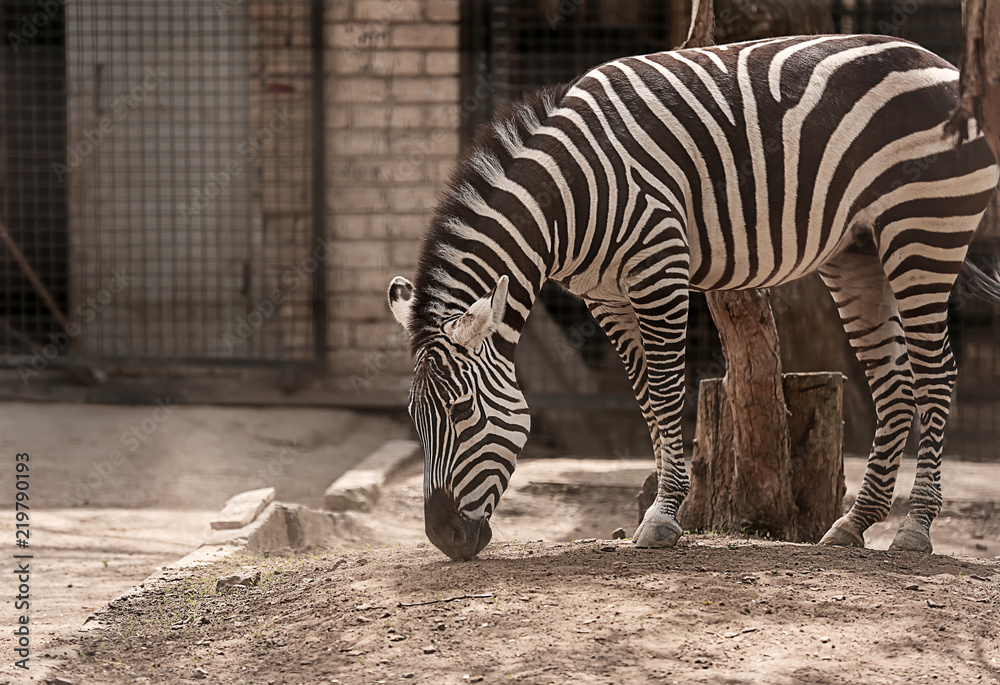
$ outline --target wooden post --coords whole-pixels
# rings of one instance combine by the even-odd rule
[[[764,289],[733,292],[708,293],[708,305],[719,332],[727,365],[726,374],[722,382],[732,414],[734,459],[732,505],[741,520],[737,530],[746,529],[786,540],[791,536],[795,508],[792,496],[787,411],[782,384],[782,372],[777,333],[767,293]]]

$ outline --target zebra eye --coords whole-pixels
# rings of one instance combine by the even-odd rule
[[[474,399],[472,394],[468,394],[456,399],[449,404],[449,411],[454,421],[459,422],[469,419],[472,415],[474,411]]]

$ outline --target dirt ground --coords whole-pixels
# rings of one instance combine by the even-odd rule
[[[224,499],[247,488],[273,484],[284,501],[317,505],[327,484],[387,439],[410,435],[406,420],[345,412],[179,407],[159,423],[149,407],[5,404],[0,416],[0,440],[7,451],[32,451],[32,526],[33,664],[60,659],[56,673],[73,685],[110,683],[235,682],[243,683],[518,682],[832,683],[997,682],[1000,530],[996,485],[1000,466],[945,462],[946,508],[932,530],[937,556],[886,555],[893,522],[870,530],[868,550],[829,550],[740,539],[688,535],[677,549],[655,552],[605,540],[618,526],[632,532],[637,514],[633,497],[652,460],[524,459],[493,520],[495,538],[478,561],[455,565],[423,541],[420,463],[400,472],[364,519],[367,529],[352,539],[330,540],[329,549],[234,560],[202,570],[172,570],[114,604],[76,633],[91,612],[198,546]],[[261,570],[260,586],[219,594],[214,581],[235,570]],[[13,672],[10,639],[0,643],[0,682],[38,682],[39,671]],[[857,489],[862,461],[847,459],[848,494]],[[10,579],[6,578],[4,626],[12,625]],[[122,438],[136,426],[144,439],[137,445]],[[912,479],[910,462],[899,480],[904,493]],[[110,471],[101,465],[124,448]],[[436,602],[404,608],[398,602]],[[492,596],[440,601],[468,594]]]
[[[209,533],[209,523],[230,496],[251,488],[274,486],[281,500],[319,506],[325,487],[388,439],[410,436],[411,427],[394,416],[335,410],[173,406],[167,396],[160,407],[14,402],[0,403],[0,447],[6,456],[0,475],[0,526],[9,563],[0,577],[3,598],[0,626],[7,633],[20,613],[14,610],[15,585],[10,556],[14,541],[13,454],[30,452],[31,620],[34,657],[55,637],[76,631],[90,614],[153,573],[196,549]],[[12,640],[0,639],[0,683],[15,681],[24,674],[13,669]]]
[[[942,555],[894,554],[877,550],[831,549],[711,535],[689,535],[672,550],[639,550],[627,541],[603,541],[619,525],[631,532],[636,514],[633,482],[645,476],[646,462],[554,459],[523,462],[495,517],[496,540],[474,562],[452,563],[422,539],[420,464],[400,472],[366,520],[369,529],[353,540],[332,541],[329,549],[233,559],[214,566],[172,571],[98,614],[96,628],[47,646],[48,654],[75,653],[57,672],[70,683],[183,683],[198,679],[215,683],[371,683],[394,682],[463,683],[791,683],[1000,683],[1000,560],[951,555],[979,543],[981,556],[1000,546],[1000,521],[952,501],[953,515],[935,524],[934,541]],[[257,587],[216,592],[216,580],[232,573],[253,574],[261,571]],[[949,480],[972,489],[985,477],[953,463]],[[868,542],[883,549],[892,537],[888,526]]]
[[[990,560],[808,546],[721,537],[690,536],[671,550],[640,550],[627,541],[509,542],[489,546],[477,561],[453,563],[425,543],[284,557],[235,559],[223,565],[169,576],[99,615],[105,626],[86,635],[77,647],[82,655],[59,673],[72,683],[186,683],[196,678],[215,683],[630,683],[955,683],[1000,683],[1000,564]],[[215,581],[231,572],[260,573],[259,586],[216,593]]]

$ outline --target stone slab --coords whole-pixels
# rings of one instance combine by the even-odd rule
[[[209,524],[213,530],[225,530],[241,528],[251,523],[275,497],[275,488],[269,487],[243,492],[235,495],[228,500],[220,514]]]

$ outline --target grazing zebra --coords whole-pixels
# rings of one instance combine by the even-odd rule
[[[968,245],[998,182],[998,168],[973,122],[963,144],[943,132],[957,99],[955,67],[915,44],[884,36],[824,36],[784,38],[618,59],[595,68],[570,85],[542,90],[507,108],[476,137],[436,210],[422,247],[414,283],[396,276],[388,289],[390,308],[409,334],[415,367],[409,408],[425,452],[425,525],[428,538],[452,559],[471,559],[491,540],[490,520],[529,433],[529,412],[515,379],[514,351],[533,303],[547,278],[582,297],[621,355],[651,434],[658,472],[658,495],[634,535],[637,546],[672,547],[683,533],[674,516],[688,489],[681,432],[688,292],[771,287],[818,270],[834,297],[850,341],[866,370],[877,410],[877,431],[857,503],[822,539],[826,544],[863,546],[863,531],[886,517],[905,441],[916,411],[920,419],[918,467],[909,514],[893,541],[896,549],[931,551],[929,528],[941,505],[940,468],[943,436],[956,374],[946,330],[948,294],[960,272],[996,297],[1000,284],[964,261]]]

